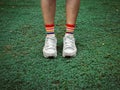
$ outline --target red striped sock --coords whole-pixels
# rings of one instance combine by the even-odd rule
[[[69,34],[73,34],[74,33],[75,25],[76,24],[66,24],[66,33]]]
[[[54,24],[46,24],[45,27],[47,35],[48,34],[54,34]]]

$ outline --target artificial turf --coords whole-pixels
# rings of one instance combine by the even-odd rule
[[[77,20],[75,33],[76,43],[78,50],[77,56],[73,58],[62,58],[62,41],[65,31],[65,0],[57,0],[57,10],[55,20],[56,27],[55,32],[58,39],[58,43],[57,47],[58,51],[58,57],[54,59],[48,59],[44,58],[42,52],[42,48],[44,44],[45,33],[43,21],[42,14],[40,7],[40,0],[0,0],[0,90],[120,90],[120,0],[81,0],[81,5],[79,13]]]

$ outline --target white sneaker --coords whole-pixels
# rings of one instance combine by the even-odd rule
[[[57,57],[57,49],[56,48],[57,40],[55,36],[46,36],[44,48],[43,46],[43,53],[44,57],[48,58],[51,57]]]
[[[63,57],[67,57],[68,55],[68,57],[71,56],[69,57],[76,56],[77,50],[75,43],[75,39],[73,35],[70,35],[66,34],[63,39]]]

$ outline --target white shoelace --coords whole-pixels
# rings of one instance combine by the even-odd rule
[[[68,48],[74,49],[74,42],[75,44],[74,38],[70,37],[65,37],[65,44],[64,42],[65,46],[64,44],[65,48],[64,46],[65,49]]]
[[[56,41],[54,37],[46,37],[46,49],[55,49],[55,47]]]

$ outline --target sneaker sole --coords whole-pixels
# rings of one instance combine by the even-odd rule
[[[67,53],[63,52],[62,56],[65,57],[75,57],[76,56],[76,52],[72,53]]]
[[[51,54],[43,52],[43,56],[46,58],[53,58],[57,57],[57,53],[53,53]]]

